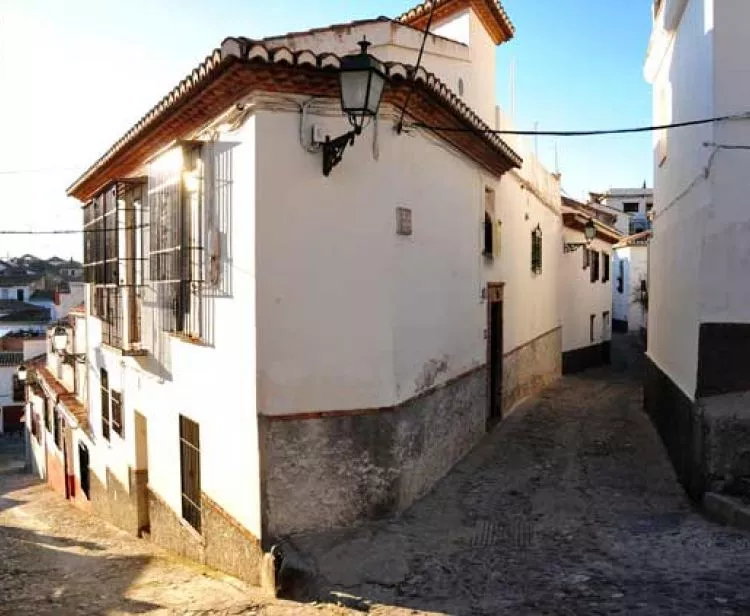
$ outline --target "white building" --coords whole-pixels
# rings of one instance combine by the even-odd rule
[[[613,277],[614,281],[612,292],[613,330],[623,332],[640,332],[647,328],[648,288],[648,243],[651,236],[651,231],[646,231],[624,238],[613,247]]]
[[[746,203],[750,187],[750,151],[742,148],[750,144],[750,123],[745,119],[712,122],[658,133],[654,138],[655,190],[653,236],[650,246],[648,355],[646,406],[659,428],[679,474],[690,494],[698,498],[707,490],[737,489],[750,474],[750,457],[746,455],[750,413],[746,392],[750,389],[750,281],[748,277],[747,248],[750,243],[750,209]],[[654,5],[653,30],[645,65],[645,76],[653,86],[654,124],[666,124],[740,114],[746,118],[750,96],[747,26],[750,21],[750,3],[738,1],[691,0],[661,0]]]
[[[610,361],[612,322],[612,246],[621,238],[616,230],[602,223],[591,215],[584,206],[567,199],[563,209],[563,254],[560,277],[560,288],[562,327],[563,373],[575,373]],[[593,227],[590,238],[586,237],[586,226]]]
[[[650,218],[653,206],[653,189],[644,188],[612,188],[604,193],[591,193],[592,201],[602,210],[616,215],[617,219],[614,226],[622,236],[634,235],[650,229]]]
[[[428,491],[497,421],[523,399],[560,376],[561,330],[558,289],[562,231],[559,178],[548,173],[516,142],[510,144],[482,130],[508,124],[495,105],[495,47],[514,35],[508,16],[494,0],[467,3],[440,0],[420,71],[413,80],[406,65],[415,63],[426,18],[424,5],[393,21],[382,18],[257,41],[230,38],[70,187],[69,193],[85,204],[85,270],[91,293],[87,303],[89,420],[96,448],[91,453],[91,491],[94,508],[134,532],[147,527],[154,542],[253,582],[260,578],[259,560],[278,537],[346,525],[406,507]],[[324,176],[324,140],[350,131],[339,102],[339,57],[356,52],[363,37],[372,43],[369,52],[386,63],[387,80],[377,118],[332,158],[341,162]],[[131,228],[116,246],[96,231],[111,225]],[[404,131],[394,130],[406,97],[410,97]]]

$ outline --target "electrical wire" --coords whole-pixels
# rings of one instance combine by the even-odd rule
[[[51,230],[0,230],[0,235],[67,235],[91,233],[103,233],[135,230],[147,228],[150,225],[138,225],[140,226],[123,227],[119,227],[115,229],[73,229]]]
[[[736,114],[668,124],[616,129],[571,131],[544,131],[510,130],[449,127],[435,126],[419,122],[407,124],[405,128],[422,128],[438,132],[467,132],[481,134],[536,136],[549,136],[568,137],[625,134],[648,132],[694,126],[730,120],[750,119],[750,111],[740,114]]]
[[[436,1],[432,0],[429,14],[418,56],[416,65],[413,70],[414,77],[416,78],[417,71],[420,67],[427,39],[430,29],[434,13],[434,9]],[[407,92],[407,96],[401,110],[399,120],[397,126],[397,131],[400,135],[403,129],[403,118],[413,93],[415,82],[416,84],[416,79],[412,79],[411,86]]]

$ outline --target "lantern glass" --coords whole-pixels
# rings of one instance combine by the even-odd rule
[[[593,220],[589,220],[586,224],[584,228],[584,232],[586,240],[590,242],[594,240],[596,235],[596,228]]]
[[[348,115],[350,122],[356,130],[360,131],[366,118],[373,117],[377,115],[385,84],[385,74],[383,65],[376,59],[367,53],[367,47],[371,44],[365,40],[359,43],[362,49],[359,54],[344,57],[341,62],[340,79],[341,101],[342,110]]]
[[[68,337],[65,329],[61,327],[57,327],[54,331],[53,338],[53,347],[54,351],[59,352],[64,351],[67,347],[67,341]]]

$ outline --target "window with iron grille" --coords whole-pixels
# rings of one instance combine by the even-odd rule
[[[542,232],[541,228],[538,224],[531,234],[531,271],[535,274],[540,274],[542,271]]]
[[[17,402],[21,402],[25,401],[25,390],[24,383],[20,381],[16,375],[13,375],[12,381],[13,397],[13,401]]]
[[[45,424],[47,432],[51,434],[53,433],[53,408],[54,402],[50,399],[46,399],[45,408]]]
[[[111,429],[123,438],[122,397],[121,392],[115,391],[111,391]]]
[[[55,406],[53,413],[53,419],[54,423],[53,427],[54,431],[54,440],[55,444],[60,451],[62,451],[63,445],[62,446],[63,430],[63,420],[59,411]]]
[[[143,257],[140,240],[142,203],[145,196],[145,178],[115,181],[84,207],[84,280],[93,284],[91,298],[92,314],[102,320],[103,343],[123,349],[139,341],[139,318],[136,289],[142,285]],[[125,337],[124,319],[128,316],[127,341]]]
[[[155,294],[157,330],[176,333],[202,340],[204,331],[203,323],[204,237],[203,202],[203,178],[202,143],[184,143],[165,154],[150,167],[148,192],[149,214],[149,278]]]
[[[199,424],[185,417],[180,414],[180,457],[182,504],[182,516],[196,531],[201,532],[201,492],[200,469],[200,445]]]
[[[102,432],[103,439],[110,440],[110,399],[108,379],[108,374],[106,370],[102,368],[100,371],[101,406]]]
[[[592,250],[591,253],[590,281],[593,283],[599,280],[600,268],[599,270],[600,262],[600,255],[598,251]]]
[[[609,254],[603,253],[603,269],[602,282],[605,283],[610,280],[610,258]]]

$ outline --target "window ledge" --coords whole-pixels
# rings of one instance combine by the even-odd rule
[[[197,346],[204,347],[209,347],[209,345],[203,340],[199,338],[185,334],[177,332],[165,332],[168,336],[178,341]]]
[[[144,350],[124,349],[117,347],[111,345],[105,342],[101,342],[101,346],[110,351],[118,355],[123,356],[144,356],[148,354],[148,351]]]

